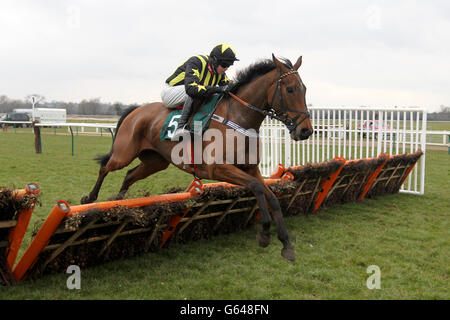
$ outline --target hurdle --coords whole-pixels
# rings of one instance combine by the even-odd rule
[[[38,184],[30,183],[23,189],[10,190],[4,187],[0,191],[0,285],[13,285],[15,282],[12,272],[13,267],[29,222],[36,203],[38,199],[40,188]]]
[[[69,265],[77,265],[82,268],[170,248],[171,244],[184,244],[254,227],[259,221],[259,208],[254,195],[249,189],[224,182],[203,184],[198,180],[194,180],[184,192],[166,194],[149,197],[102,202],[84,205],[72,206],[63,201],[58,202],[13,270],[14,281],[39,278],[47,274],[65,272]],[[294,167],[279,166],[265,182],[277,197],[285,217],[303,214],[317,214],[330,206],[398,192],[402,184],[422,154],[420,150],[415,153],[392,156],[381,154],[376,158],[349,160],[339,157],[329,161]]]

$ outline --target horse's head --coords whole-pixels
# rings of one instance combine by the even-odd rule
[[[302,57],[300,56],[295,64],[285,64],[272,55],[277,71],[277,77],[275,82],[268,88],[268,100],[275,113],[288,128],[292,139],[296,140],[305,140],[314,132],[310,121],[310,115],[308,111],[305,98],[306,88],[301,79],[298,70],[302,63]]]

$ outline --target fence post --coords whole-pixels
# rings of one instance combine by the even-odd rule
[[[291,138],[289,130],[286,127],[284,130],[284,134],[285,138],[284,140],[285,148],[285,166],[291,166]],[[280,157],[280,160],[282,160],[282,157]]]
[[[422,129],[421,146],[421,150],[423,154],[420,160],[421,164],[420,173],[420,194],[424,195],[425,187],[425,172],[426,166],[425,168],[426,154],[427,126],[427,112],[425,109],[422,113]]]
[[[35,137],[35,152],[39,154],[40,153],[42,153],[42,149],[41,134],[40,127],[35,125],[40,122],[36,121],[33,121],[32,124],[33,129]]]
[[[447,134],[448,142],[448,153],[450,156],[450,134]]]
[[[383,153],[382,146],[383,135],[382,128],[384,125],[384,111],[379,111],[378,114],[379,115],[378,119],[377,138],[377,154]],[[374,124],[375,126],[375,123]]]
[[[72,146],[72,156],[74,156],[74,140],[73,131],[71,126],[69,126],[70,132],[71,132]]]

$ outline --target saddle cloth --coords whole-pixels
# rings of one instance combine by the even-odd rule
[[[192,121],[201,121],[203,130],[204,131],[208,129],[211,118],[211,116],[215,109],[216,104],[219,99],[221,95],[217,94],[211,97],[208,102],[199,109],[194,116]],[[160,140],[170,140],[172,137],[178,125],[178,119],[181,117],[182,111],[181,107],[180,109],[176,109],[170,113],[168,115],[166,118],[160,134]]]

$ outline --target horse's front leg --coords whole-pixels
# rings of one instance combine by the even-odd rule
[[[295,261],[295,252],[293,247],[290,241],[289,235],[284,221],[282,212],[280,204],[278,199],[276,196],[264,181],[264,179],[258,167],[256,166],[248,171],[249,174],[261,181],[264,187],[264,194],[266,198],[268,203],[272,210],[272,215],[275,221],[276,226],[277,230],[278,239],[283,243],[282,256],[287,259],[291,261]]]
[[[269,232],[271,219],[266,200],[266,193],[264,181],[257,178],[232,165],[223,164],[225,165],[215,165],[214,169],[210,178],[213,179],[227,182],[249,188],[255,196],[257,203],[259,207],[261,216],[260,221],[263,229],[258,234],[259,245],[266,246],[270,243],[270,234]],[[280,239],[282,241],[284,246],[281,254],[285,258],[291,261],[295,261],[295,254],[292,247],[289,242],[289,238],[282,217],[277,222],[277,228],[284,230]],[[271,203],[275,199],[276,203],[278,203],[278,199],[274,196],[274,198],[270,198]],[[279,210],[281,216],[281,207]],[[275,205],[275,202],[270,206]]]

